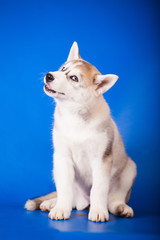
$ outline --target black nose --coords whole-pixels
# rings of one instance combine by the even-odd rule
[[[47,75],[46,73],[46,82],[50,82],[54,80],[54,76],[52,74],[48,73]]]

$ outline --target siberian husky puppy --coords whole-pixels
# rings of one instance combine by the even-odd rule
[[[66,63],[57,71],[48,73],[44,79],[45,84],[44,90],[47,95],[55,99],[56,105],[54,116],[53,141],[54,147],[54,162],[53,175],[57,191],[44,196],[27,201],[25,208],[29,210],[33,210],[40,209],[44,211],[49,211],[49,218],[58,220],[70,218],[72,209],[82,210],[90,206],[89,211],[88,219],[92,221],[101,222],[108,221],[109,217],[109,212],[115,215],[123,217],[133,217],[133,209],[127,205],[136,174],[136,165],[126,153],[123,142],[116,125],[111,117],[109,107],[102,94],[110,89],[118,79],[118,76],[111,74],[103,75],[92,65],[84,60],[80,57],[77,43],[75,41],[72,46]]]

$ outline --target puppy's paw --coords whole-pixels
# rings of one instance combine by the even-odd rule
[[[116,211],[116,215],[122,217],[126,217],[130,218],[133,217],[134,214],[133,209],[126,204],[121,204],[117,207]]]
[[[53,207],[54,209],[54,207],[56,204],[56,198],[52,199],[43,201],[40,205],[40,209],[43,211],[50,211]]]
[[[49,216],[51,219],[60,220],[64,220],[69,219],[70,215],[71,215],[71,211],[67,209],[56,206],[49,212]]]
[[[91,221],[100,222],[104,222],[109,220],[109,214],[107,209],[95,208],[91,208],[89,212],[88,220],[89,219]]]

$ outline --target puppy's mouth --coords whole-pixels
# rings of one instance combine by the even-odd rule
[[[56,93],[63,95],[66,95],[64,93],[55,91],[56,90],[51,89],[51,88],[47,83],[45,86],[45,90],[48,92],[55,94]]]

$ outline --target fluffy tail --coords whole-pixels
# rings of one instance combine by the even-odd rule
[[[53,193],[50,193],[46,195],[32,199],[27,201],[24,207],[25,209],[26,207],[26,209],[31,211],[40,209],[40,205],[43,201],[52,199],[57,197],[57,193],[55,192],[51,192]]]

